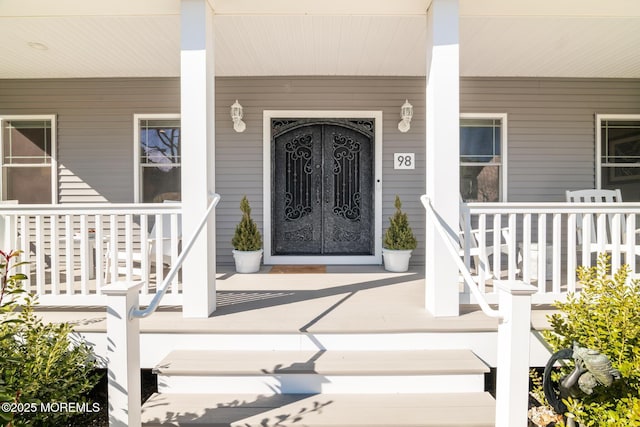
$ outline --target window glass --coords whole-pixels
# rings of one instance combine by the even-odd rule
[[[626,120],[601,120],[601,127],[601,187],[607,189],[621,189],[623,201],[640,201],[640,120],[636,119]]]
[[[481,202],[496,202],[501,200],[501,168],[502,162],[501,119],[460,119],[460,192],[464,201]]]
[[[161,202],[165,200],[181,200],[180,191],[181,187],[180,178],[180,147],[181,141],[179,120],[144,119],[139,121],[140,161],[141,198],[143,202]]]
[[[51,120],[31,119],[4,119],[3,122],[1,151],[2,149],[3,200],[17,200],[21,203],[52,204],[52,157],[53,153],[52,126]]]

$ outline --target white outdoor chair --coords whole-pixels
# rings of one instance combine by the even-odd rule
[[[156,260],[158,251],[161,255],[163,264],[168,265],[172,262],[171,220],[168,214],[163,214],[161,237],[158,241],[156,237],[156,227],[157,223],[154,223],[148,235],[148,249],[147,253],[148,257],[148,267]],[[132,270],[135,275],[142,277],[142,272],[143,250],[134,250],[132,253],[132,260],[134,264],[140,265],[140,267],[134,267]],[[121,265],[127,262],[127,251],[117,251],[115,255],[115,259],[118,274],[126,274],[126,266]],[[108,279],[111,272],[111,262],[114,258],[109,251],[107,251],[105,265],[105,283]],[[177,233],[177,238],[179,242],[182,237],[181,220],[178,216]],[[180,203],[179,201],[169,200],[164,200],[163,203]]]
[[[497,251],[492,244],[494,239],[487,240],[483,251],[478,243],[480,230],[472,228],[468,205],[460,198],[460,226],[461,230],[460,235],[460,256],[464,256],[465,239],[468,239],[470,249],[469,254],[473,259],[477,275],[481,269],[486,273],[484,277],[489,278],[493,276],[491,266],[488,259],[496,253],[508,255],[509,251],[507,242],[509,241],[509,231],[507,227],[500,230],[501,236],[501,243]],[[489,228],[485,229],[485,234],[492,234],[493,230]],[[464,229],[470,230],[470,236],[465,236]]]
[[[618,189],[611,190],[607,189],[586,189],[584,190],[566,191],[566,201],[572,203],[622,203],[621,191]],[[582,246],[583,227],[584,219],[587,215],[591,217],[591,227],[589,247],[590,252],[598,252],[601,246],[598,244],[598,240],[595,215],[587,214],[578,215],[576,228],[577,234],[577,242]],[[612,215],[607,215],[607,225],[605,231],[605,235],[604,250],[608,252],[613,251],[612,226]],[[626,229],[624,216],[621,216],[620,225],[621,235],[619,240],[621,252],[627,252],[627,247],[625,237]],[[634,244],[634,252],[636,256],[640,255],[640,246]],[[635,235],[630,238],[636,239]]]

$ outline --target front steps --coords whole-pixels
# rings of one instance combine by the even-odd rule
[[[452,394],[371,394],[365,395],[343,394],[319,394],[315,395],[291,394],[266,396],[262,395],[236,394],[219,395],[215,394],[156,394],[145,403],[142,414],[144,425],[148,427],[171,426],[246,427],[413,427],[494,427],[495,400],[487,393],[456,393]]]
[[[484,377],[489,368],[469,350],[340,351],[336,350],[301,351],[191,351],[181,350],[171,352],[154,369],[158,375],[158,392],[143,405],[142,419],[145,426],[167,425],[252,426],[290,425],[313,426],[492,426],[494,422],[495,401],[484,389]]]

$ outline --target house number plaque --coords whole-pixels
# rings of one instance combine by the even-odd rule
[[[394,153],[394,169],[415,169],[415,153]]]

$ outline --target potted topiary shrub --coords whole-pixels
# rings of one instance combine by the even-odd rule
[[[232,240],[232,244],[234,248],[233,253],[237,273],[254,273],[259,271],[262,253],[262,240],[260,232],[256,224],[250,215],[251,209],[247,197],[243,196],[240,205],[240,209],[242,213],[242,218],[236,227],[234,236]]]
[[[386,231],[383,244],[383,253],[384,267],[387,271],[398,272],[404,272],[408,270],[408,265],[411,255],[412,250],[416,248],[417,241],[409,225],[407,214],[402,212],[400,198],[396,194],[395,205],[396,210],[393,216],[389,218],[390,222],[390,226]]]

